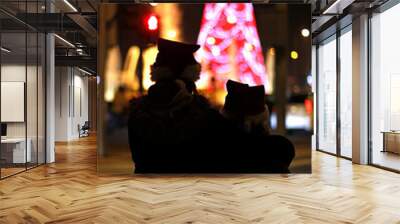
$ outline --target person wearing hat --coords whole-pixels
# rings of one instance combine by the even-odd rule
[[[199,79],[201,68],[195,59],[193,54],[199,49],[200,45],[182,43],[159,38],[158,43],[158,52],[155,62],[151,67],[151,79],[156,83],[149,88],[147,95],[131,103],[128,125],[129,142],[136,173],[147,173],[214,172],[212,163],[213,157],[209,156],[213,148],[208,145],[216,141],[219,133],[222,133],[224,119],[217,110],[213,109],[205,98],[197,93],[195,81]]]
[[[158,43],[158,52],[155,63],[151,67],[151,80],[157,83],[165,81],[178,80],[184,82],[188,91],[188,92],[192,92],[197,94],[195,83],[200,77],[201,68],[200,64],[196,61],[194,57],[194,53],[201,47],[196,44],[189,44],[167,40],[165,39],[159,38]]]
[[[285,173],[289,172],[289,166],[295,155],[294,145],[288,139],[283,136],[275,135],[271,135],[269,122],[270,118],[269,110],[265,103],[265,94],[264,85],[251,87],[249,85],[229,80],[226,85],[228,93],[226,97],[224,106],[220,113],[231,122],[231,125],[242,131],[243,140],[239,145],[244,148],[248,148],[245,153],[238,154],[239,161],[244,161],[245,164],[238,162],[243,168],[243,170],[250,170],[254,172]]]
[[[265,91],[264,86],[260,85],[260,86],[249,87],[249,85],[236,82],[229,79],[226,85],[228,91],[228,95],[226,97],[224,106],[221,112],[223,116],[233,121],[238,121],[238,125],[242,127],[246,132],[250,132],[255,134],[266,135],[270,134],[270,123],[269,125],[270,115],[269,110],[265,103]]]

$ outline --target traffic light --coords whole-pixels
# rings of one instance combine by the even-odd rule
[[[158,18],[154,15],[152,15],[148,17],[147,22],[147,27],[149,31],[154,31],[158,29]]]
[[[159,37],[159,19],[156,14],[150,13],[146,15],[145,14],[144,21],[145,28],[143,36],[147,41],[149,43],[154,43],[156,42],[158,37]]]

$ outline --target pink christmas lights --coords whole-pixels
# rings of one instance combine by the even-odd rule
[[[263,85],[267,86],[267,76],[260,42],[257,30],[252,3],[206,3],[205,5],[201,27],[197,43],[203,47],[196,53],[196,59],[202,63],[203,70],[201,76],[200,82],[209,86],[210,82],[213,76],[215,82],[214,85],[218,88],[224,88],[227,79],[231,79],[243,82],[252,85]]]

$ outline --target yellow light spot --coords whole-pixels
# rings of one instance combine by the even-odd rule
[[[114,98],[114,92],[111,90],[106,90],[105,93],[105,97],[104,97],[106,102],[112,102]]]
[[[148,3],[152,6],[157,6],[159,4],[157,3]]]
[[[270,56],[271,55],[275,55],[276,51],[275,48],[270,48],[269,51]]]
[[[296,60],[297,58],[298,60],[298,55],[297,51],[291,51],[290,55],[292,59]]]
[[[214,45],[216,41],[214,37],[208,37],[207,39],[207,43],[211,45]]]
[[[169,30],[167,33],[167,35],[168,39],[172,39],[176,38],[177,34],[178,33],[174,30]]]

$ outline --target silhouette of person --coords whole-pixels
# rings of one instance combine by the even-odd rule
[[[251,87],[245,84],[229,80],[226,85],[228,91],[223,108],[220,113],[235,127],[244,132],[242,135],[243,136],[242,148],[247,147],[251,145],[256,147],[249,147],[246,153],[241,153],[242,159],[250,162],[253,166],[244,165],[244,170],[249,169],[253,172],[262,172],[285,173],[289,172],[289,166],[295,155],[294,145],[288,139],[283,136],[275,135],[271,135],[269,121],[270,117],[268,108],[265,103],[265,94],[264,85]]]
[[[294,155],[293,145],[285,137],[268,135],[268,129],[265,125],[264,87],[250,87],[237,83],[228,82],[228,97],[227,95],[223,116],[216,110],[212,108],[206,99],[197,93],[195,81],[199,79],[200,67],[192,54],[198,50],[200,46],[172,41],[159,38],[158,43],[158,52],[155,63],[151,66],[151,79],[156,83],[149,88],[148,94],[132,102],[129,115],[128,128],[129,142],[136,173],[263,173],[288,172],[288,167]],[[235,91],[240,88],[244,90]]]
[[[221,112],[227,119],[233,121],[244,130],[249,133],[261,135],[268,135],[270,132],[270,123],[269,125],[270,115],[269,110],[265,103],[265,91],[264,86],[260,85],[261,86],[250,87],[246,84],[244,84],[230,80],[229,79],[226,85],[228,93],[225,100],[225,104]]]
[[[136,173],[146,173],[150,172],[157,173],[202,172],[212,172],[206,167],[212,167],[208,158],[211,143],[216,141],[223,125],[214,125],[225,121],[218,111],[212,108],[206,99],[197,93],[195,81],[199,79],[201,68],[195,59],[193,53],[199,49],[199,45],[182,43],[159,38],[157,46],[158,52],[155,63],[151,67],[151,79],[156,83],[148,89],[148,94],[131,103],[128,125],[129,141]]]

